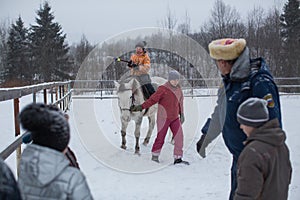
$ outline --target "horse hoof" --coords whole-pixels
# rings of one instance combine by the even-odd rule
[[[143,144],[145,146],[149,145],[148,144],[148,142],[144,141]]]
[[[140,151],[135,151],[135,155],[141,156],[141,155]]]
[[[126,145],[121,145],[121,148],[125,150],[126,150],[127,146],[126,148]]]
[[[147,146],[149,142],[149,138],[145,138],[143,144],[145,146]]]

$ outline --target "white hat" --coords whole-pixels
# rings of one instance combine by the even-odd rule
[[[209,47],[210,56],[214,59],[219,60],[233,60],[240,56],[246,46],[246,40],[244,39],[240,39],[224,38],[226,39],[221,39],[215,40],[210,43],[208,47]]]

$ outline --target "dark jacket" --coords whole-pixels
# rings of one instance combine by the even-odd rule
[[[277,119],[273,119],[265,124],[261,127],[254,130],[245,142],[246,145],[239,158],[237,174],[238,185],[234,200],[252,200],[256,199],[269,200],[286,200],[288,196],[289,185],[291,180],[292,169],[289,157],[289,150],[285,143],[286,137],[285,132],[281,129]]]
[[[20,165],[20,173],[18,181],[23,200],[24,199],[62,199],[71,199],[86,200],[93,199],[86,181],[85,177],[81,171],[74,167],[69,166],[69,162],[63,153],[49,148],[33,144],[29,144],[23,152],[22,155]]]
[[[263,58],[251,59],[249,57],[249,51],[247,47],[235,62],[229,75],[223,77],[223,85],[219,88],[217,105],[212,116],[207,134],[200,150],[200,154],[206,148],[208,144],[222,132],[223,134],[223,138],[227,147],[236,160],[244,147],[243,143],[246,139],[246,136],[240,128],[240,124],[238,123],[236,115],[238,107],[242,102],[251,97],[264,98],[272,97],[268,99],[269,104],[268,108],[270,119],[278,118],[281,125],[281,113],[278,89],[273,79]]]
[[[142,104],[142,108],[145,109],[157,103],[158,103],[158,105],[157,118],[161,118],[165,119],[174,120],[178,118],[180,114],[183,114],[183,94],[180,86],[178,85],[175,87],[170,84],[170,82],[168,82],[163,85],[158,87],[158,90],[146,101]]]
[[[16,181],[14,176],[10,169],[1,158],[0,161],[0,199],[3,200],[20,200],[21,198],[20,192]]]

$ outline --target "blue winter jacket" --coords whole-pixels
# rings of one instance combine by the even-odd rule
[[[200,150],[200,156],[202,151],[205,157],[205,149],[210,142],[214,139],[222,132],[225,143],[232,155],[237,159],[244,147],[243,143],[246,139],[246,136],[240,128],[240,124],[238,123],[236,115],[239,105],[244,101],[250,97],[265,98],[268,102],[268,107],[270,119],[278,118],[279,122],[281,124],[281,116],[279,96],[278,89],[268,68],[263,58],[251,59],[250,60],[248,47],[246,47],[242,54],[235,62],[232,68],[231,73],[226,76],[223,76],[223,85],[219,88],[218,95],[217,105],[211,117],[210,124],[205,126],[208,127],[207,134]]]

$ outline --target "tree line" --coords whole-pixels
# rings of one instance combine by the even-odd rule
[[[165,28],[176,31],[188,36],[197,42],[207,50],[208,44],[213,40],[219,38],[245,38],[252,57],[264,57],[269,65],[271,70],[275,77],[291,77],[300,76],[300,8],[298,0],[288,0],[281,10],[275,6],[267,11],[259,7],[253,8],[248,14],[246,21],[243,21],[241,15],[233,6],[227,5],[221,0],[216,0],[209,19],[201,26],[199,31],[191,32],[190,19],[187,11],[182,23],[178,23],[175,15],[168,8],[167,15],[160,25]],[[36,24],[25,27],[21,16],[13,23],[9,27],[3,23],[0,26],[0,68],[1,72],[0,81],[2,87],[8,87],[25,85],[43,82],[75,79],[78,71],[87,56],[96,46],[90,44],[84,35],[78,44],[68,45],[66,41],[66,35],[62,30],[60,23],[54,21],[55,16],[51,11],[51,6],[46,1],[37,12],[37,16],[35,20]],[[187,63],[177,56],[172,54],[168,54],[159,50],[155,52],[152,48],[151,54],[155,56],[156,62],[164,62],[164,60],[172,60],[172,66],[181,66],[181,71],[189,79],[192,73]],[[98,73],[91,73],[84,76],[88,79],[107,79],[114,80],[120,77],[125,71],[110,65],[108,72],[101,77],[97,77]],[[103,55],[121,55],[124,53],[122,45],[129,45],[128,41],[112,44],[104,44],[101,50]],[[150,38],[139,38],[133,41],[144,39],[154,43],[164,38],[155,35]],[[186,49],[187,58],[196,59],[191,49]],[[173,43],[172,37],[167,41],[169,50],[176,48]],[[100,58],[95,58],[95,62],[99,62],[105,64]],[[180,63],[186,63],[187,68],[182,67]]]

